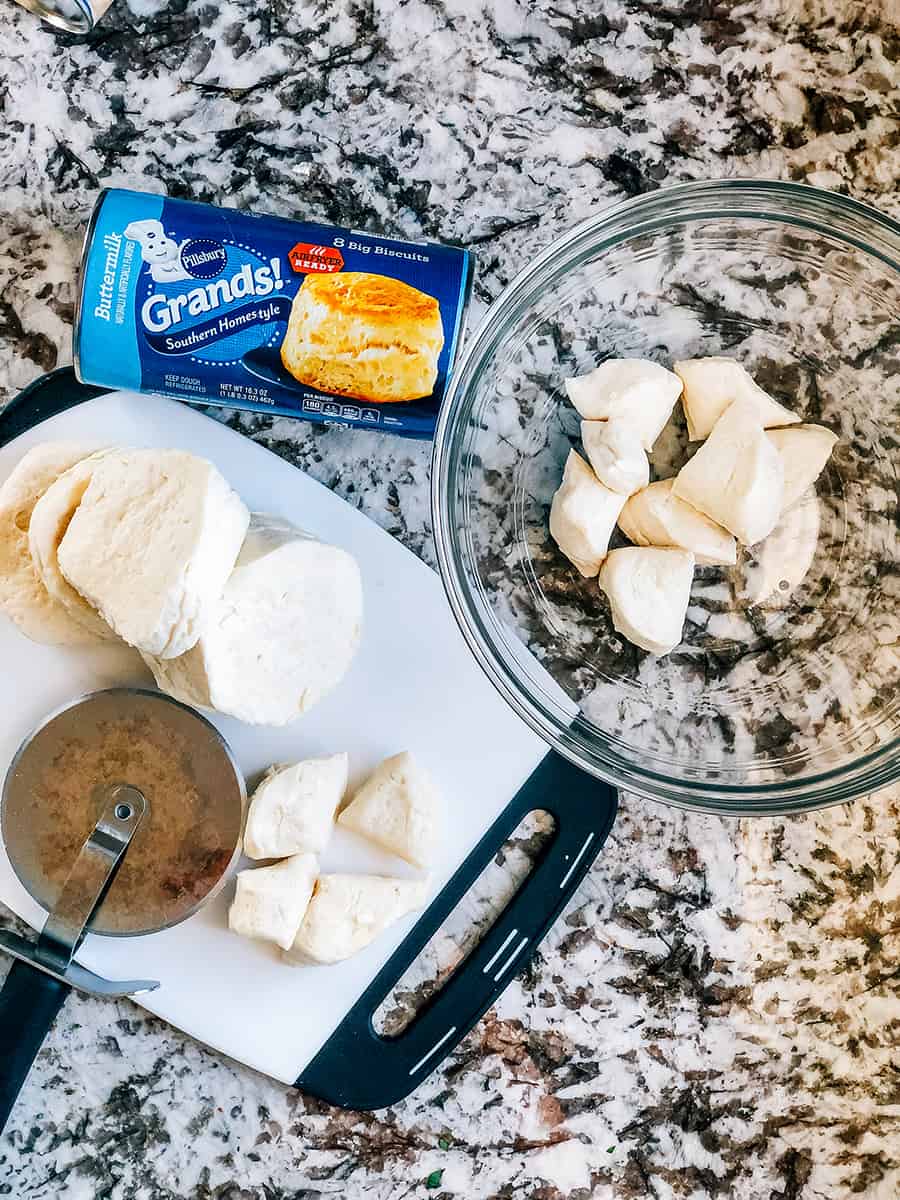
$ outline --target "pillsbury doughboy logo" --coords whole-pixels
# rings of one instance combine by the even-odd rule
[[[278,295],[286,285],[279,256],[263,257],[246,243],[229,243],[206,237],[180,239],[158,220],[132,221],[124,230],[124,237],[139,244],[144,268],[138,293],[140,322],[148,345],[162,355],[190,355],[193,360],[220,363],[239,361],[247,352],[275,342],[290,313],[290,299]]]
[[[181,264],[181,251],[182,245],[167,236],[160,220],[136,220],[125,227],[124,237],[140,244],[142,260],[148,265],[151,279],[160,283],[171,282],[192,277]]]

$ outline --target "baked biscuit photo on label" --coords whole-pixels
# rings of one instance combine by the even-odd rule
[[[439,300],[398,279],[364,272],[343,272],[337,274],[308,275],[294,299],[281,354],[282,362],[291,375],[301,383],[327,393],[381,403],[403,402],[430,397],[437,383],[439,358],[445,342]]]

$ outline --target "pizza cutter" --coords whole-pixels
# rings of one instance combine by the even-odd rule
[[[152,990],[160,986],[156,980],[106,980],[73,959],[87,932],[116,937],[151,934],[183,922],[220,891],[240,850],[246,794],[244,779],[225,740],[211,723],[188,707],[155,691],[119,688],[93,693],[52,714],[20,747],[7,774],[0,803],[0,831],[7,856],[21,884],[49,915],[36,942],[0,930],[0,948],[15,959],[0,993],[0,1131],[46,1035],[71,988],[100,997],[115,998]]]

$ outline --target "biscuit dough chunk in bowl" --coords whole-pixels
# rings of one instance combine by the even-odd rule
[[[551,746],[590,773],[629,790],[682,806],[733,814],[785,813],[845,801],[890,783],[900,775],[899,594],[897,443],[900,436],[900,225],[846,197],[785,183],[722,181],[666,189],[608,208],[544,250],[496,300],[456,369],[437,431],[432,483],[438,562],[455,615],[477,661],[506,700]],[[714,423],[724,418],[720,389],[754,407],[761,431],[754,444],[758,507],[746,503],[748,484],[724,507],[686,480],[708,523],[734,527],[700,543],[681,639],[664,658],[632,644],[615,628],[609,603],[593,575],[602,546],[597,541],[583,577],[550,534],[550,506],[571,453],[583,454],[582,422],[623,416],[606,396],[624,380],[621,371],[592,374],[608,360],[651,361],[668,372],[684,370],[695,427],[689,431],[680,397],[648,450],[651,482],[672,479],[703,450]],[[641,540],[667,536],[674,547],[699,540],[700,524],[659,493],[630,503],[621,516]],[[712,447],[717,472],[742,469],[722,432]],[[573,404],[565,381],[586,378],[597,391]],[[613,554],[631,543],[618,528],[608,543]],[[586,557],[573,536],[563,547],[581,562]],[[634,366],[635,392],[653,377]]]

